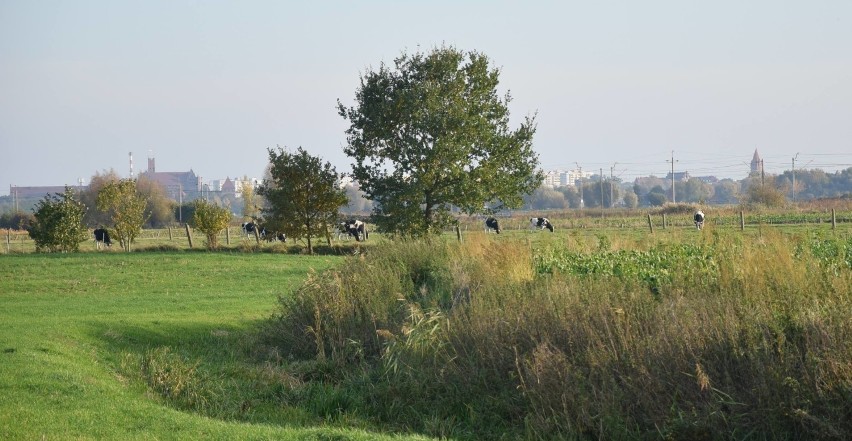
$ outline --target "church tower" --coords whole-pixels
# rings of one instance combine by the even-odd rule
[[[761,174],[763,167],[763,162],[758,153],[757,148],[754,153],[753,158],[750,165],[751,167],[750,174]]]

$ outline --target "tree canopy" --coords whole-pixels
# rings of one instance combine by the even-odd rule
[[[533,116],[527,116],[516,130],[510,130],[508,105],[511,96],[498,97],[499,70],[491,66],[488,58],[483,54],[442,47],[427,53],[402,54],[391,68],[384,65],[363,74],[355,98],[355,106],[347,107],[338,101],[338,113],[348,121],[346,154],[354,159],[353,175],[368,199],[374,201],[373,218],[379,230],[403,235],[418,236],[434,233],[453,223],[452,207],[457,207],[467,214],[482,213],[502,208],[516,208],[523,204],[522,196],[535,190],[543,180],[531,142],[536,128]]]
[[[269,148],[269,177],[257,190],[257,194],[265,198],[266,207],[262,209],[265,227],[269,230],[285,233],[289,237],[306,240],[309,253],[313,253],[312,237],[322,237],[329,238],[329,229],[336,224],[339,208],[349,203],[346,194],[338,185],[340,177],[333,166],[328,162],[323,163],[320,158],[312,156],[300,147],[294,154],[278,147],[278,151]]]

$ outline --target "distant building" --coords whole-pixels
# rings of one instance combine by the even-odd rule
[[[763,161],[759,155],[756,148],[750,166],[750,174],[761,174],[763,171]]]
[[[560,178],[560,171],[549,171],[544,174],[543,186],[547,186],[553,188],[560,186],[561,181]]]
[[[245,188],[250,188],[255,191],[262,183],[261,179],[256,178],[252,178],[247,180],[239,179],[235,179],[233,182],[235,195],[239,198],[242,197],[242,193]]]
[[[588,178],[593,174],[589,173],[584,173],[580,170],[560,171],[562,170],[552,170],[544,173],[544,178],[542,182],[542,186],[547,186],[555,188],[562,186],[575,186],[577,182],[583,179]]]
[[[717,177],[713,176],[702,176],[698,177],[693,177],[693,179],[697,179],[704,183],[709,184],[715,184],[720,181]]]
[[[158,183],[164,188],[168,197],[176,201],[184,201],[197,199],[201,196],[202,184],[202,178],[198,176],[191,170],[187,172],[157,172],[155,169],[155,158],[148,158],[148,169],[138,175],[145,178]]]
[[[675,172],[674,175],[674,181],[683,182],[684,182],[688,181],[691,177],[688,171],[684,171],[686,172]],[[665,178],[668,182],[672,180],[672,174],[670,171]]]
[[[218,190],[224,193],[234,194],[236,193],[234,181],[230,180],[230,178],[226,176],[226,179],[222,184],[221,188]]]

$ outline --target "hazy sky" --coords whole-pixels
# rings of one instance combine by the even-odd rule
[[[674,150],[675,171],[742,179],[756,148],[764,159],[767,174],[789,170],[797,153],[796,166],[832,171],[852,166],[852,0],[746,1],[341,1],[337,2],[237,1],[62,1],[0,0],[0,195],[8,195],[10,186],[74,184],[100,171],[113,169],[123,176],[130,174],[128,152],[133,152],[134,172],[145,170],[148,155],[156,157],[157,171],[194,171],[206,181],[246,175],[260,178],[267,161],[267,147],[302,147],[336,166],[339,173],[349,171],[351,162],[342,152],[346,122],[336,113],[336,100],[351,106],[361,73],[405,53],[446,45],[485,53],[501,71],[501,92],[511,91],[512,128],[527,114],[538,112],[535,146],[544,169],[605,170],[627,180],[651,174],[666,176]]]

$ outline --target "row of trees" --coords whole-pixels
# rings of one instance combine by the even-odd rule
[[[821,170],[802,170],[795,172],[795,186],[792,172],[788,171],[778,176],[762,176],[755,174],[743,180],[724,179],[713,183],[708,183],[696,178],[675,182],[675,199],[680,202],[718,205],[735,204],[761,204],[769,206],[782,206],[790,202],[822,198],[840,197],[852,193],[852,168],[833,173],[827,173]],[[632,185],[624,184],[617,180],[600,180],[594,176],[577,186],[541,187],[524,197],[524,207],[531,209],[562,209],[587,207],[592,208],[620,206],[631,208],[661,206],[672,201],[671,181],[663,178],[653,177],[637,178]]]
[[[32,218],[27,226],[28,233],[35,243],[37,251],[60,252],[78,252],[80,243],[89,239],[89,229],[86,225],[85,218],[89,211],[85,204],[79,200],[80,194],[67,186],[64,192],[46,196],[36,204]],[[136,180],[128,179],[106,182],[95,196],[96,211],[103,225],[108,225],[111,237],[116,239],[125,251],[130,251],[132,244],[151,215],[149,198],[138,189]],[[208,247],[216,248],[216,234],[229,225],[232,216],[228,209],[211,204],[204,200],[195,200],[193,204],[192,224],[206,235]]]

